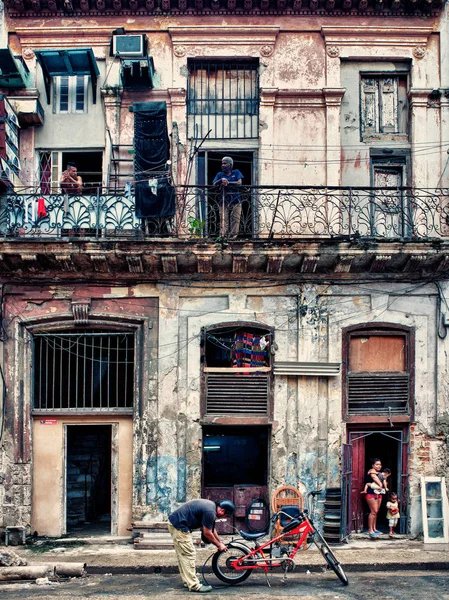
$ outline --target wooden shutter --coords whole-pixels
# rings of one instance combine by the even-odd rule
[[[268,415],[269,403],[269,385],[270,377],[266,375],[257,375],[208,373],[206,376],[206,414],[248,414],[265,416]]]
[[[362,77],[361,84],[361,105],[362,133],[368,134],[373,133],[399,133],[399,116],[398,112],[399,100],[399,78],[396,76],[373,76],[371,77]]]
[[[378,82],[376,78],[363,77],[362,82],[361,98],[362,108],[361,112],[362,120],[362,133],[375,133],[379,131],[379,95]]]
[[[403,414],[408,412],[409,402],[409,374],[376,374],[351,374],[348,378],[348,414]]]
[[[380,122],[380,131],[383,133],[398,133],[398,81],[397,77],[384,77],[379,79],[380,112],[381,119]]]

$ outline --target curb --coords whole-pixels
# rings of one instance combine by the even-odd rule
[[[345,570],[352,573],[361,572],[371,572],[376,571],[381,567],[383,572],[414,571],[436,571],[449,570],[449,562],[445,561],[432,561],[434,562],[388,563],[376,563],[370,564],[348,563],[342,563]],[[87,565],[87,573],[90,575],[103,575],[107,574],[116,575],[127,575],[131,574],[144,575],[164,575],[179,574],[178,567],[173,565],[167,566],[91,566]],[[309,571],[312,573],[321,573],[326,566],[323,562],[323,565],[314,564],[310,565],[305,564],[297,565],[296,569],[296,573]],[[206,573],[212,573],[211,567],[207,566],[204,571]],[[201,572],[202,568],[197,565],[197,571]]]

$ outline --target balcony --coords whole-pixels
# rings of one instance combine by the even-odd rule
[[[259,273],[278,275],[296,273],[345,275],[358,272],[403,274],[405,278],[422,275],[428,270],[446,271],[449,267],[449,204],[448,189],[391,188],[259,187],[239,186],[224,192],[213,186],[176,187],[176,213],[170,218],[136,218],[134,194],[96,192],[79,195],[8,194],[3,199],[0,215],[0,233],[3,241],[0,271],[22,268],[22,261],[15,261],[7,256],[31,256],[32,272],[59,269],[61,260],[73,270],[90,268],[101,273],[148,273],[156,277],[166,273],[176,276],[195,273],[213,277],[217,273],[235,273],[243,277]],[[230,200],[241,203],[241,215],[238,236],[228,235],[222,207]],[[84,258],[79,256],[80,243],[89,250]],[[86,258],[96,256],[94,263]]]

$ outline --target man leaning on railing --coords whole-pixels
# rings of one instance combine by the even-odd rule
[[[221,186],[222,190],[222,195],[219,203],[221,230],[222,237],[228,235],[233,238],[237,237],[239,232],[242,209],[242,203],[239,191],[232,191],[235,185],[242,185],[243,174],[237,169],[233,170],[233,159],[230,157],[223,157],[221,165],[222,171],[218,172],[213,181],[213,184]],[[228,186],[231,189],[227,190]]]

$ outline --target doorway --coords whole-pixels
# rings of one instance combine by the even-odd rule
[[[387,467],[392,471],[388,481],[388,489],[398,494],[401,509],[400,528],[400,533],[406,533],[407,517],[407,438],[408,427],[387,429],[379,428],[364,428],[358,427],[348,432],[348,445],[345,445],[345,451],[351,453],[352,465],[352,475],[347,498],[343,500],[343,510],[347,512],[349,532],[361,532],[367,529],[368,506],[362,493],[365,484],[367,471],[371,468],[373,458],[378,458],[382,463],[382,467]],[[386,518],[386,501],[384,497],[378,516],[377,527],[380,531],[387,532],[389,527]]]
[[[265,426],[204,426],[203,431],[203,497],[214,501],[227,499],[233,501],[236,506],[236,512],[233,519],[217,523],[217,532],[222,533],[234,533],[234,528],[247,530],[246,521],[248,507],[252,501],[261,498],[267,502],[268,488],[268,450],[269,428]]]
[[[219,152],[207,150],[198,153],[197,162],[197,186],[211,186],[215,177],[221,170],[221,161],[224,156],[231,156],[234,162],[233,169],[237,169],[243,174],[242,185],[239,191],[242,209],[239,232],[239,237],[249,237],[253,234],[255,226],[254,220],[255,214],[253,207],[254,200],[250,190],[256,179],[255,172],[254,151],[243,151],[223,150]],[[214,236],[220,235],[220,226],[219,207],[221,196],[220,192],[209,191],[202,196],[198,204],[198,219],[206,224],[207,234]]]
[[[111,461],[112,425],[67,425],[66,436],[66,530],[68,535],[111,535]]]

